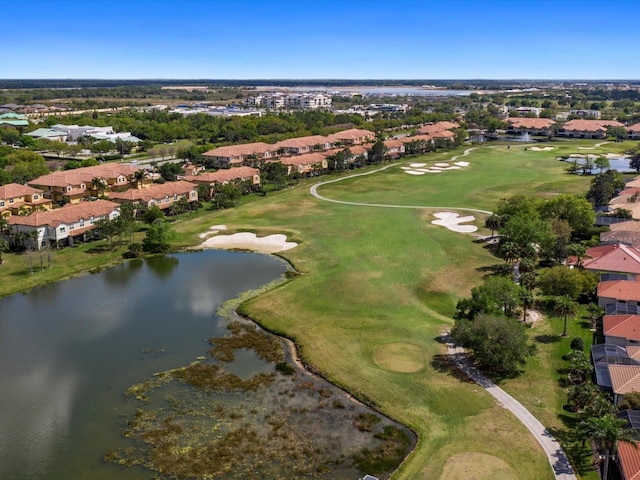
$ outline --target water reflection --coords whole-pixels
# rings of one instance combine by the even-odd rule
[[[228,252],[201,252],[130,262],[102,272],[35,289],[27,295],[15,295],[0,300],[0,478],[15,479],[132,479],[149,478],[138,471],[118,472],[114,475],[114,466],[102,464],[102,455],[122,442],[119,420],[123,406],[121,394],[129,386],[157,372],[185,365],[206,352],[207,344],[202,340],[225,330],[214,314],[222,302],[247,290],[257,288],[284,273],[286,266],[281,260],[263,255]]]

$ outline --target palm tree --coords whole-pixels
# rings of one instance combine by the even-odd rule
[[[638,440],[638,436],[633,430],[623,428],[628,425],[625,420],[619,419],[613,414],[607,414],[601,417],[592,417],[586,418],[580,422],[579,427],[584,434],[594,442],[599,452],[604,454],[604,466],[602,476],[602,480],[607,480],[609,460],[611,456],[615,455],[619,441],[626,441],[634,444]]]
[[[2,254],[3,253],[8,252],[9,248],[9,245],[7,241],[3,239],[0,239],[0,265],[4,263],[3,261]]]
[[[564,322],[564,326],[562,336],[565,337],[567,336],[567,320],[569,317],[573,318],[577,315],[578,311],[578,304],[570,297],[566,295],[556,297],[554,308],[557,315],[563,318]]]
[[[584,245],[576,243],[572,243],[567,246],[567,251],[569,255],[577,257],[577,261],[576,265],[579,267],[582,266],[582,259],[584,256],[586,251],[586,247]]]
[[[98,195],[98,197],[101,197],[104,191],[107,190],[108,186],[107,182],[102,178],[95,177],[91,180],[90,187],[91,189],[96,191]]]
[[[488,216],[485,221],[485,226],[491,230],[491,237],[495,237],[494,236],[495,231],[499,230],[502,224],[502,217],[496,214],[491,214],[493,215]]]
[[[136,171],[135,171],[133,175],[133,178],[136,183],[136,188],[141,188],[143,181],[147,178],[147,174],[145,170],[144,169],[140,169]]]

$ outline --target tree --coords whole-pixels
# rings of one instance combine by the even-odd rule
[[[538,285],[544,295],[553,296],[566,296],[574,300],[578,299],[581,295],[588,296],[594,291],[597,286],[598,279],[597,275],[585,270],[578,269],[565,266],[556,266],[551,268],[543,269],[540,273],[538,280]]]
[[[384,161],[386,153],[387,153],[387,149],[384,143],[381,139],[377,139],[377,141],[373,144],[372,148],[368,152],[368,163],[375,164],[381,163]]]
[[[95,153],[101,156],[103,160],[106,153],[107,153],[115,148],[115,144],[108,140],[99,140],[91,145],[90,150]]]
[[[516,310],[521,303],[522,298],[521,294],[522,288],[513,282],[510,278],[497,276],[491,276],[486,279],[484,283],[473,288],[471,299],[464,299],[457,303],[455,318],[463,318],[472,319],[481,314],[502,314],[508,316],[515,316]]]
[[[146,170],[142,169],[141,169],[134,171],[133,178],[136,183],[136,188],[141,188],[143,181],[147,178],[147,174]]]
[[[556,196],[541,203],[539,207],[540,215],[545,219],[554,219],[566,221],[569,225],[573,234],[580,236],[587,236],[595,222],[595,217],[593,207],[589,201],[583,198],[573,195],[568,194]]]
[[[603,155],[600,155],[595,159],[594,164],[600,171],[601,174],[604,169],[609,169],[610,167],[610,163],[607,157]]]
[[[165,216],[164,212],[156,205],[154,205],[149,208],[145,210],[141,215],[141,219],[146,223],[150,225],[161,219]]]
[[[454,342],[472,350],[475,358],[482,366],[501,373],[512,374],[517,373],[519,368],[526,363],[526,359],[533,353],[534,347],[529,343],[526,328],[523,324],[514,319],[500,316],[480,314],[474,320],[462,319],[457,319],[451,333]]]
[[[111,249],[113,249],[113,236],[117,234],[118,227],[114,220],[110,220],[107,218],[103,219],[99,219],[94,221],[94,225],[96,230],[98,234],[102,238],[107,238]]]
[[[492,238],[494,236],[494,232],[499,229],[502,225],[502,217],[499,215],[495,214],[491,214],[486,218],[485,222],[485,226],[491,230],[491,234]]]
[[[41,161],[27,162],[19,162],[14,165],[10,173],[10,178],[13,183],[25,184],[43,175],[49,174],[50,171],[45,162],[43,157]]]
[[[183,175],[184,171],[182,167],[179,163],[174,163],[168,162],[161,165],[158,170],[162,178],[163,178],[167,181],[176,181],[178,176],[179,175]]]
[[[9,251],[9,245],[7,241],[3,239],[0,239],[0,264],[1,266],[4,262],[4,261],[2,257],[2,253],[5,253]]]
[[[610,456],[615,454],[620,441],[626,441],[635,444],[638,438],[636,433],[630,429],[626,429],[627,422],[623,419],[618,419],[614,414],[607,414],[601,417],[588,417],[583,419],[579,424],[579,429],[586,437],[591,439],[595,444],[599,452],[604,455],[604,466],[602,476],[602,480],[607,480]]]
[[[133,148],[133,143],[131,142],[125,141],[120,138],[117,138],[115,143],[115,147],[116,149],[122,156],[130,154]]]
[[[578,305],[573,298],[565,295],[557,297],[554,303],[554,309],[557,315],[563,318],[564,324],[562,336],[565,337],[567,336],[567,322],[568,318],[573,318],[577,315],[578,311]]]
[[[108,185],[105,179],[97,177],[93,177],[90,183],[90,186],[91,190],[96,191],[98,197],[104,196],[103,195],[104,191],[108,190]]]
[[[632,157],[630,161],[630,167],[636,170],[637,173],[640,173],[640,149],[639,149],[634,152]]]
[[[143,250],[148,253],[165,253],[169,251],[170,247],[170,240],[173,235],[173,233],[169,225],[165,222],[158,220],[149,226],[142,244]]]
[[[607,171],[597,175],[592,179],[589,191],[587,193],[586,198],[595,206],[606,206],[615,194],[616,191],[624,187],[624,182],[618,173],[612,170]]]
[[[593,369],[589,356],[582,350],[573,349],[568,356],[569,364],[567,368],[567,377],[570,384],[582,384],[586,383],[590,380]]]

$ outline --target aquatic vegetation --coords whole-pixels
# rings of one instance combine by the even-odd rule
[[[122,433],[131,446],[104,454],[104,461],[127,467],[141,465],[154,472],[157,479],[273,479],[288,478],[325,480],[359,478],[364,472],[382,474],[391,472],[409,451],[413,443],[409,433],[396,427],[391,421],[348,399],[345,393],[322,380],[296,368],[286,361],[281,341],[247,323],[235,321],[228,324],[228,336],[210,339],[210,358],[200,358],[187,366],[156,374],[153,378],[129,388],[126,393],[135,398],[136,406]],[[241,377],[233,372],[236,353],[241,349],[251,350],[266,363]]]

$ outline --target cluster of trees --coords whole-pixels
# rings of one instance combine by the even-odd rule
[[[625,420],[617,417],[615,413],[619,410],[640,408],[640,391],[625,395],[625,401],[616,409],[609,394],[601,391],[591,380],[593,369],[589,356],[584,351],[584,341],[578,337],[571,342],[571,352],[566,356],[567,366],[564,370],[565,374],[563,380],[568,389],[568,403],[577,414],[577,421],[574,428],[574,434],[577,438],[589,439],[596,448],[601,459],[603,480],[608,479],[609,463],[617,449],[620,441],[634,442],[640,440],[637,434],[629,426]]]
[[[8,146],[0,146],[0,185],[4,185],[8,183],[17,183],[24,184],[42,175],[50,173],[50,171],[46,164],[43,156],[33,151],[27,150],[16,150]]]

